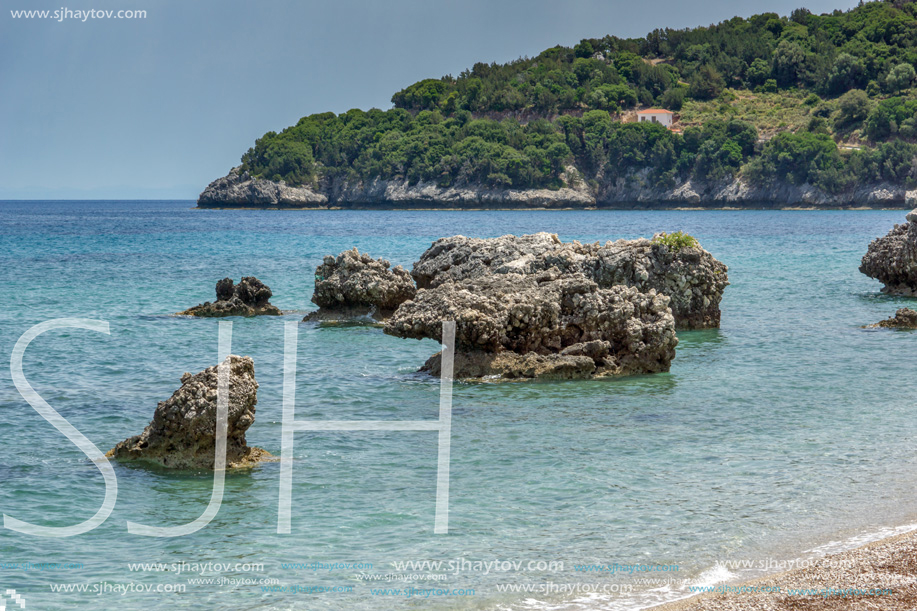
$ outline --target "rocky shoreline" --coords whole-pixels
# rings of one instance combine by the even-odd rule
[[[643,172],[613,183],[588,184],[581,180],[568,180],[571,185],[560,189],[494,189],[479,185],[441,187],[433,183],[410,184],[403,180],[375,180],[367,182],[326,181],[316,186],[289,186],[283,183],[253,177],[234,167],[227,175],[212,182],[201,194],[197,203],[198,208],[313,209],[673,209],[677,208],[728,209],[794,209],[803,208],[826,209],[909,209],[917,206],[917,190],[907,190],[904,186],[888,183],[862,184],[851,190],[838,194],[830,194],[808,184],[797,185],[781,182],[763,186],[751,185],[739,178],[713,183],[688,180],[667,188],[651,186]]]

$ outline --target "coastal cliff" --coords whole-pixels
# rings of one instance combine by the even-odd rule
[[[433,182],[410,184],[407,180],[326,181],[316,186],[289,186],[284,183],[253,177],[238,167],[208,185],[198,199],[198,208],[345,209],[530,209],[597,208],[620,209],[679,208],[762,208],[767,209],[800,208],[836,209],[853,208],[911,208],[917,206],[917,191],[891,183],[858,184],[853,188],[837,194],[827,192],[809,184],[796,185],[783,181],[774,181],[766,185],[753,185],[740,178],[711,182],[690,179],[666,188],[651,185],[646,172],[636,173],[625,179],[594,184],[571,178],[567,182],[573,185],[557,189],[500,189],[472,183],[460,186],[441,187]],[[577,176],[576,169],[570,167],[567,176]]]

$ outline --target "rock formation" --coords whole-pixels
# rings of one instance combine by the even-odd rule
[[[448,281],[462,282],[497,274],[534,274],[553,267],[564,273],[581,273],[604,288],[620,285],[632,286],[643,292],[654,290],[670,297],[670,304],[678,328],[718,328],[720,320],[719,304],[724,290],[728,284],[727,267],[700,246],[673,248],[657,240],[641,239],[589,244],[561,242],[555,234],[539,233],[518,237],[510,235],[489,239],[481,239],[456,236],[437,240],[414,265],[412,274],[419,288],[434,288]]]
[[[402,303],[413,298],[416,291],[411,275],[400,266],[390,269],[389,261],[382,259],[373,259],[367,254],[362,254],[355,248],[334,257],[327,255],[315,271],[315,287],[312,300],[321,309],[306,316],[304,320],[336,320],[357,318],[370,316],[377,319],[387,318]]]
[[[182,385],[168,400],[159,403],[154,413],[153,419],[140,435],[131,437],[116,445],[106,456],[121,460],[139,460],[158,464],[165,467],[187,469],[214,469],[218,376],[218,366],[212,366],[194,375],[185,372],[181,378]],[[258,384],[255,379],[252,358],[229,355],[226,360],[230,366],[226,467],[248,467],[271,456],[263,449],[246,446],[245,432],[254,423]]]
[[[917,312],[908,308],[901,308],[896,311],[895,316],[872,325],[868,325],[867,328],[888,328],[911,329],[917,329]]]
[[[917,295],[917,208],[906,215],[907,223],[897,225],[885,236],[874,240],[870,243],[859,268],[862,273],[883,283],[882,292],[899,295]]]
[[[184,311],[177,314],[204,317],[244,316],[249,317],[259,315],[281,315],[281,310],[268,302],[272,294],[269,287],[254,277],[243,277],[238,285],[234,285],[233,279],[225,278],[217,282],[216,287],[217,301],[213,303],[207,302]]]
[[[213,182],[200,194],[198,202],[199,207],[253,207],[257,208],[286,207],[300,208],[325,206],[328,202],[328,197],[307,187],[296,187],[288,186],[284,183],[251,177],[247,172],[241,172],[239,166],[231,170],[228,175]]]
[[[677,343],[673,316],[669,308],[669,298],[653,290],[644,293],[634,288],[620,285],[603,288],[579,272],[569,273],[556,267],[538,273],[524,274],[511,272],[437,283],[435,287],[418,291],[414,299],[401,305],[385,326],[384,333],[405,338],[431,338],[441,341],[442,320],[456,321],[456,348],[454,378],[479,378],[493,376],[508,378],[583,378],[668,371]],[[422,368],[436,375],[440,374],[438,353]]]
[[[267,208],[317,208],[384,209],[440,208],[453,209],[672,209],[685,207],[714,208],[780,209],[806,207],[823,209],[870,208],[889,208],[916,204],[917,195],[903,184],[884,182],[858,183],[839,193],[828,192],[808,183],[798,185],[783,181],[772,181],[766,184],[753,184],[741,177],[718,181],[707,181],[677,178],[672,186],[658,186],[650,176],[653,168],[647,168],[613,180],[603,179],[593,186],[582,179],[584,173],[570,165],[563,174],[565,185],[559,189],[527,189],[495,188],[483,184],[467,183],[446,187],[439,186],[435,181],[414,183],[402,178],[362,180],[325,177],[313,186],[294,186],[252,176],[234,167],[228,175],[212,182],[199,197],[198,208],[244,207]]]

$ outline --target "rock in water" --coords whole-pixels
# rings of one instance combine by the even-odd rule
[[[563,243],[553,234],[539,233],[519,237],[511,235],[488,239],[480,239],[457,236],[437,240],[414,265],[412,274],[419,288],[433,288],[447,281],[463,281],[495,274],[534,274],[553,267],[564,273],[581,273],[604,288],[620,285],[632,286],[645,293],[652,289],[670,297],[670,304],[677,327],[689,329],[718,327],[720,322],[720,303],[724,289],[728,286],[727,267],[700,246],[673,247],[654,239],[621,240],[599,244]]]
[[[678,341],[668,297],[651,289],[646,294],[634,288],[620,285],[604,288],[582,274],[563,274],[557,267],[535,274],[504,273],[485,276],[460,282],[446,281],[431,289],[419,290],[414,299],[401,305],[385,326],[384,333],[405,338],[431,338],[441,341],[442,320],[456,321],[456,350],[454,378],[479,378],[493,376],[508,378],[583,378],[668,371]],[[439,375],[439,355],[434,355],[423,369]]]
[[[335,257],[329,256],[324,257],[323,264],[318,266],[315,273],[315,288],[312,300],[321,309],[306,316],[304,320],[339,320],[370,316],[377,319],[387,318],[402,303],[413,298],[416,291],[411,275],[400,266],[390,269],[389,261],[382,259],[372,259],[370,255],[361,253],[355,248]]]
[[[234,285],[234,281],[228,277],[217,282],[216,287],[217,302],[212,303],[206,302],[177,314],[204,317],[244,316],[248,317],[260,315],[281,315],[281,310],[268,302],[272,295],[270,288],[255,277],[243,277],[238,285]]]
[[[242,171],[241,166],[231,169],[228,175],[212,182],[199,197],[198,203],[199,207],[274,207],[311,208],[326,207],[328,203],[327,196],[314,190],[308,186],[295,187],[286,185],[283,181],[276,182],[259,178],[252,178],[247,171]]]
[[[218,366],[212,366],[194,375],[186,373],[181,376],[182,386],[167,400],[158,404],[151,422],[141,434],[127,439],[108,452],[107,456],[121,460],[139,460],[158,464],[164,467],[186,469],[214,469],[218,378]],[[258,384],[255,379],[252,358],[231,355],[226,358],[230,365],[226,467],[249,467],[271,456],[263,449],[246,446],[245,432],[254,423]]]
[[[917,312],[908,308],[901,308],[896,311],[895,316],[872,325],[868,325],[867,328],[889,328],[912,329],[917,329]]]
[[[896,224],[886,236],[875,239],[869,245],[866,253],[863,257],[859,269],[862,273],[883,283],[882,292],[899,295],[917,295],[917,208],[906,215],[907,222],[901,225]]]

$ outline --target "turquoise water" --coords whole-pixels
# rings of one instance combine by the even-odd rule
[[[144,428],[158,402],[171,396],[183,371],[197,372],[217,360],[217,321],[171,318],[169,314],[212,298],[216,279],[255,274],[274,290],[273,303],[294,313],[277,318],[233,319],[233,353],[253,356],[260,386],[256,420],[248,442],[280,455],[284,320],[298,320],[311,308],[313,272],[322,257],[354,246],[408,267],[435,238],[457,234],[485,237],[546,231],[585,241],[639,237],[662,231],[687,230],[730,269],[720,330],[683,332],[671,373],[606,381],[455,385],[454,392],[449,535],[433,535],[437,442],[430,432],[307,432],[295,434],[292,534],[277,535],[279,464],[228,475],[224,503],[212,524],[192,535],[171,539],[130,536],[124,522],[175,526],[197,518],[209,501],[212,476],[117,465],[118,502],[108,521],[90,533],[66,539],[37,538],[0,529],[0,590],[16,589],[34,609],[532,609],[629,608],[678,594],[678,588],[652,591],[617,574],[575,571],[578,564],[677,564],[677,579],[706,579],[718,561],[792,557],[822,543],[913,521],[917,497],[914,448],[917,421],[908,382],[913,379],[917,333],[861,330],[915,300],[885,296],[856,269],[869,241],[903,220],[903,211],[503,212],[200,211],[190,202],[0,202],[0,356],[8,358],[18,337],[34,324],[60,317],[88,317],[110,322],[111,336],[80,330],[50,331],[33,342],[25,356],[25,374],[37,392],[103,451]],[[436,419],[439,382],[413,372],[437,347],[436,343],[395,339],[370,326],[326,327],[303,323],[299,328],[296,419]],[[97,467],[21,399],[6,368],[0,382],[0,513],[44,525],[73,525],[95,514],[105,492]],[[396,561],[520,562],[520,568],[397,569]],[[232,570],[132,571],[128,563],[209,563],[232,564]],[[501,585],[580,584],[578,593],[501,593]],[[372,569],[284,569],[284,563],[372,563]],[[365,581],[359,575],[443,574],[445,580]],[[450,595],[380,595],[372,589],[412,587],[450,591]],[[80,563],[80,568],[29,570],[3,563]],[[245,580],[270,580],[305,591],[267,591]],[[87,584],[87,592],[53,593],[51,584]],[[184,593],[137,592],[143,586],[166,589],[184,585]],[[583,594],[585,586],[606,587],[603,594]]]

